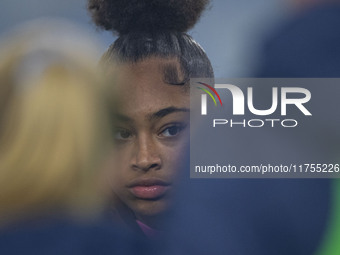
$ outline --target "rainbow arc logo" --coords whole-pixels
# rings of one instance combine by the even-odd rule
[[[212,91],[213,93],[213,94],[208,90],[204,88],[198,87],[196,88],[200,89],[205,92],[211,97],[214,102],[215,106],[217,106],[217,103],[215,97],[213,95],[214,93],[218,99],[221,106],[223,106],[223,104],[219,95],[215,89],[211,86],[205,83],[201,82],[196,82],[204,86]]]

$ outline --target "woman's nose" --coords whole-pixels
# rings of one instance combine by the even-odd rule
[[[157,145],[157,141],[156,141],[150,136],[142,135],[144,136],[139,137],[136,148],[135,158],[133,164],[133,168],[139,170],[148,171],[152,169],[157,170],[161,169],[161,155],[160,157],[161,152]]]

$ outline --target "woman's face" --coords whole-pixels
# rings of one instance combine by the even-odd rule
[[[189,98],[188,89],[183,86],[171,85],[164,81],[164,67],[171,64],[179,71],[179,64],[175,61],[166,60],[159,58],[150,58],[134,64],[124,64],[119,66],[119,77],[117,81],[118,91],[117,91],[120,104],[115,134],[116,142],[116,155],[118,159],[113,180],[113,189],[116,194],[135,214],[137,218],[147,223],[150,218],[160,215],[168,210],[171,204],[181,164],[183,160],[183,156],[189,137]]]

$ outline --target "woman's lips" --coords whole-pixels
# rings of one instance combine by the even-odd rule
[[[161,180],[152,178],[148,178],[150,179],[138,179],[132,182],[129,186],[129,188],[133,195],[138,198],[143,199],[156,199],[161,197],[166,193],[169,188],[169,183],[167,183]]]
[[[168,188],[168,186],[157,185],[154,185],[150,186],[135,186],[131,188],[132,193],[138,198],[145,199],[156,199],[164,195],[166,192]]]

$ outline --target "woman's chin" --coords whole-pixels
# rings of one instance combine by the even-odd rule
[[[135,213],[137,217],[137,218],[142,217],[162,217],[163,215],[168,213],[171,207],[169,201],[157,200],[156,201],[152,200],[138,200],[140,201],[136,201],[136,203],[132,209]]]

